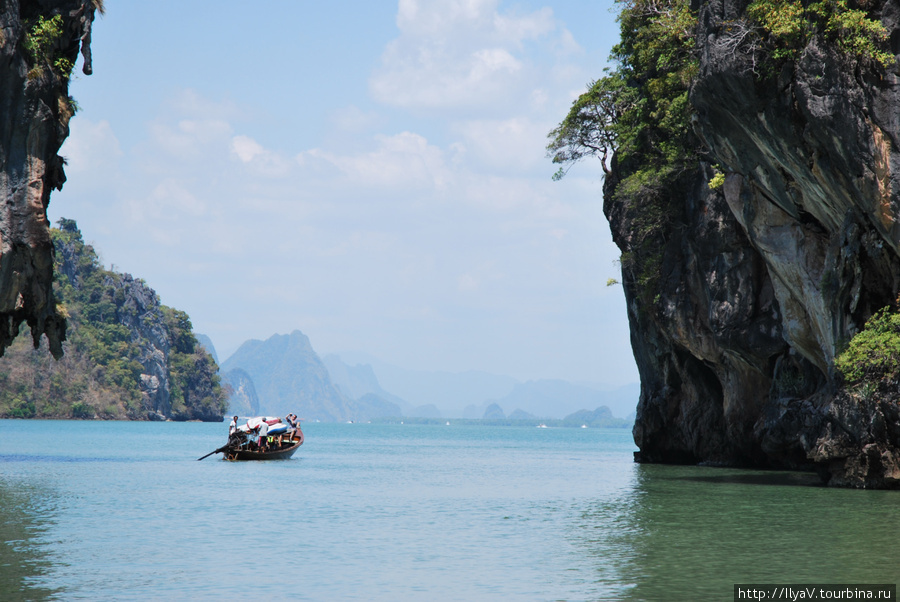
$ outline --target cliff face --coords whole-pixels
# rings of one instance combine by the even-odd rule
[[[222,421],[226,403],[220,387],[215,361],[195,337],[187,314],[161,304],[158,295],[141,279],[103,269],[93,249],[85,243],[74,221],[62,219],[60,230],[53,232],[56,248],[57,295],[65,304],[70,315],[71,345],[67,344],[67,353],[85,356],[94,364],[85,371],[95,383],[86,389],[106,389],[125,415],[114,416],[134,419]],[[103,417],[108,410],[93,403],[92,415]]]
[[[664,244],[659,293],[651,305],[641,300],[636,275],[623,268],[633,346],[643,384],[633,433],[643,462],[698,462],[817,469],[832,485],[900,487],[900,414],[896,389],[864,397],[845,391],[834,368],[834,357],[875,311],[893,303],[900,291],[900,185],[900,91],[897,67],[886,70],[853,61],[819,40],[813,40],[775,76],[759,78],[753,54],[733,45],[734,22],[742,18],[743,1],[713,0],[701,5],[699,31],[700,71],[691,88],[694,129],[727,177],[718,191],[706,186],[713,172],[707,163],[685,178],[674,204],[681,208],[671,235]],[[612,193],[618,180],[615,168],[605,184],[605,210],[618,245],[628,253],[635,225]],[[895,1],[869,4],[891,34],[894,53],[900,52],[900,7]]]
[[[229,415],[250,416],[256,416],[260,414],[260,408],[259,399],[252,380],[244,370],[236,368],[229,371],[223,375],[228,395],[228,411]]]
[[[0,5],[0,198],[3,202],[0,206],[0,355],[6,349],[24,321],[29,325],[36,345],[42,334],[46,334],[51,352],[58,358],[62,352],[61,343],[65,338],[66,322],[57,312],[52,294],[53,249],[46,212],[52,189],[61,189],[65,179],[62,158],[56,154],[68,134],[68,122],[74,112],[68,93],[68,75],[80,49],[84,56],[84,74],[91,73],[90,50],[91,25],[99,5],[96,0],[1,0]],[[38,35],[35,29],[41,23],[48,23],[53,22]]]

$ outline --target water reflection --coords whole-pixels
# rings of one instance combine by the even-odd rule
[[[895,511],[900,499],[898,492],[841,490],[821,487],[813,474],[635,464],[631,487],[618,496],[591,504],[580,511],[572,540],[578,551],[592,558],[594,599],[660,600],[731,599],[734,583],[898,583],[900,571],[894,548],[900,536],[900,515]]]
[[[0,590],[3,600],[45,600],[59,594],[60,590],[46,585],[52,563],[42,542],[54,527],[53,520],[55,513],[52,509],[51,494],[43,488],[15,479],[0,478]]]

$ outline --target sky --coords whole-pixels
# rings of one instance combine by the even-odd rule
[[[108,2],[93,28],[93,76],[80,75],[80,59],[69,91],[80,107],[60,154],[67,158],[67,184],[50,199],[49,218],[74,218],[107,267],[143,278],[168,305],[188,312],[196,331],[210,336],[222,361],[245,341],[303,330],[319,354],[360,351],[406,369],[460,372],[480,370],[527,380],[554,378],[614,386],[637,381],[621,286],[606,286],[608,278],[619,278],[618,254],[602,211],[602,171],[597,160],[579,163],[558,183],[550,179],[556,168],[546,156],[547,135],[591,81],[600,77],[619,34],[612,1],[429,0],[312,2],[304,0]]]

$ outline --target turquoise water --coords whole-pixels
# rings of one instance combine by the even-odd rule
[[[836,490],[819,487],[810,475],[706,468],[634,465],[633,444],[628,430],[345,424],[306,424],[306,442],[291,461],[229,464],[214,456],[197,463],[197,458],[225,443],[225,424],[0,421],[0,599],[215,600],[252,596],[320,600],[731,600],[733,583],[898,583],[900,576],[898,492]]]

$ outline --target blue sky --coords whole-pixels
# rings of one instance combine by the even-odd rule
[[[637,381],[621,287],[606,287],[607,278],[618,277],[617,252],[602,214],[602,173],[597,164],[580,163],[560,182],[550,181],[555,168],[545,156],[546,136],[590,81],[599,77],[618,34],[611,2],[466,0],[378,2],[235,1],[142,3],[108,0],[106,14],[94,24],[94,75],[75,78],[70,91],[81,107],[63,149],[69,182],[51,198],[50,219],[74,218],[107,265],[145,279],[166,304],[189,312],[196,330],[210,336],[223,360],[244,341],[302,329],[318,352],[362,351],[411,370],[483,370],[524,379],[551,378],[619,384]]]

